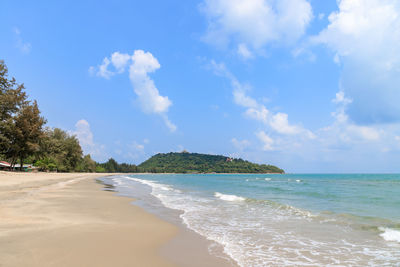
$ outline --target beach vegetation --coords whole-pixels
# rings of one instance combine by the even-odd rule
[[[40,143],[40,150],[37,155],[36,160],[40,160],[48,158],[52,160],[51,164],[56,164],[57,171],[66,172],[83,170],[87,165],[89,160],[90,159],[82,157],[82,150],[78,140],[75,136],[70,134],[63,130],[58,128],[46,128],[42,139]]]
[[[125,163],[120,164],[115,160],[112,158],[110,158],[107,162],[103,163],[97,163],[96,172],[109,172],[113,173],[117,172],[122,173],[134,173],[139,172],[139,170],[137,166],[133,164],[129,164]]]
[[[6,158],[10,160],[13,166],[19,159],[21,166],[21,171],[24,161],[24,159],[39,151],[39,144],[43,133],[42,129],[46,121],[40,114],[37,102],[27,100],[27,96],[24,90],[24,85],[16,82],[15,78],[9,78],[7,66],[0,60],[0,153]]]

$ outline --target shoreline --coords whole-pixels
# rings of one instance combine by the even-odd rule
[[[145,210],[134,203],[134,198],[121,196],[106,190],[104,185],[98,179],[104,177],[118,175],[118,173],[103,173],[99,174],[81,173],[34,173],[0,172],[0,248],[0,266],[165,266],[229,266],[226,261],[208,253],[209,241],[197,234],[165,220]]]
[[[238,266],[236,262],[223,252],[223,246],[197,233],[184,224],[180,217],[182,211],[171,209],[166,207],[149,193],[139,187],[133,191],[126,192],[116,191],[106,178],[111,178],[115,175],[107,177],[98,178],[99,183],[103,184],[106,190],[118,196],[132,198],[132,204],[139,207],[145,211],[177,227],[178,231],[176,235],[163,245],[160,251],[161,255],[180,266],[203,267],[203,266],[218,267],[233,267]],[[157,207],[154,207],[154,201],[157,202]]]

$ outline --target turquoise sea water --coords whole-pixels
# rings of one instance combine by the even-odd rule
[[[226,174],[189,175],[177,174],[137,175],[113,177],[107,180],[119,191],[127,193],[140,185],[148,188],[151,195],[157,199],[167,208],[181,211],[180,219],[189,228],[222,246],[225,253],[241,266],[400,266],[400,174],[314,174],[256,175],[242,174],[238,175]]]

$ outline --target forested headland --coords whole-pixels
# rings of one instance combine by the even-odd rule
[[[207,154],[191,153],[185,151],[180,153],[173,152],[169,153],[160,153],[153,156],[138,166],[139,170],[146,170],[147,172],[158,173],[284,173],[283,170],[273,165],[257,164],[238,158],[239,159],[218,155],[211,155]]]
[[[61,129],[46,126],[47,121],[41,114],[36,100],[30,100],[25,91],[24,85],[9,77],[7,67],[4,62],[0,60],[0,161],[5,161],[11,164],[10,170],[16,169],[13,167],[18,163],[22,171],[24,164],[31,164],[39,171],[74,172],[108,172],[113,173],[117,172],[128,173],[146,172],[157,173],[281,173],[285,172],[274,165],[256,164],[240,159],[233,159],[228,157],[184,152],[178,153],[157,154],[139,165],[124,163],[120,164],[111,158],[106,163],[98,163],[93,160],[90,155],[84,155],[77,137]]]

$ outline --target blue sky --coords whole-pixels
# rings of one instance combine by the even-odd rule
[[[103,4],[96,1],[5,1],[0,2],[0,58],[4,59],[12,76],[24,83],[31,98],[36,99],[50,127],[59,127],[77,135],[85,152],[100,162],[112,157],[122,162],[139,163],[158,152],[181,151],[221,154],[244,158],[255,162],[275,164],[289,172],[400,172],[400,163],[400,4],[395,0],[344,0],[338,1],[276,0],[118,1]]]

